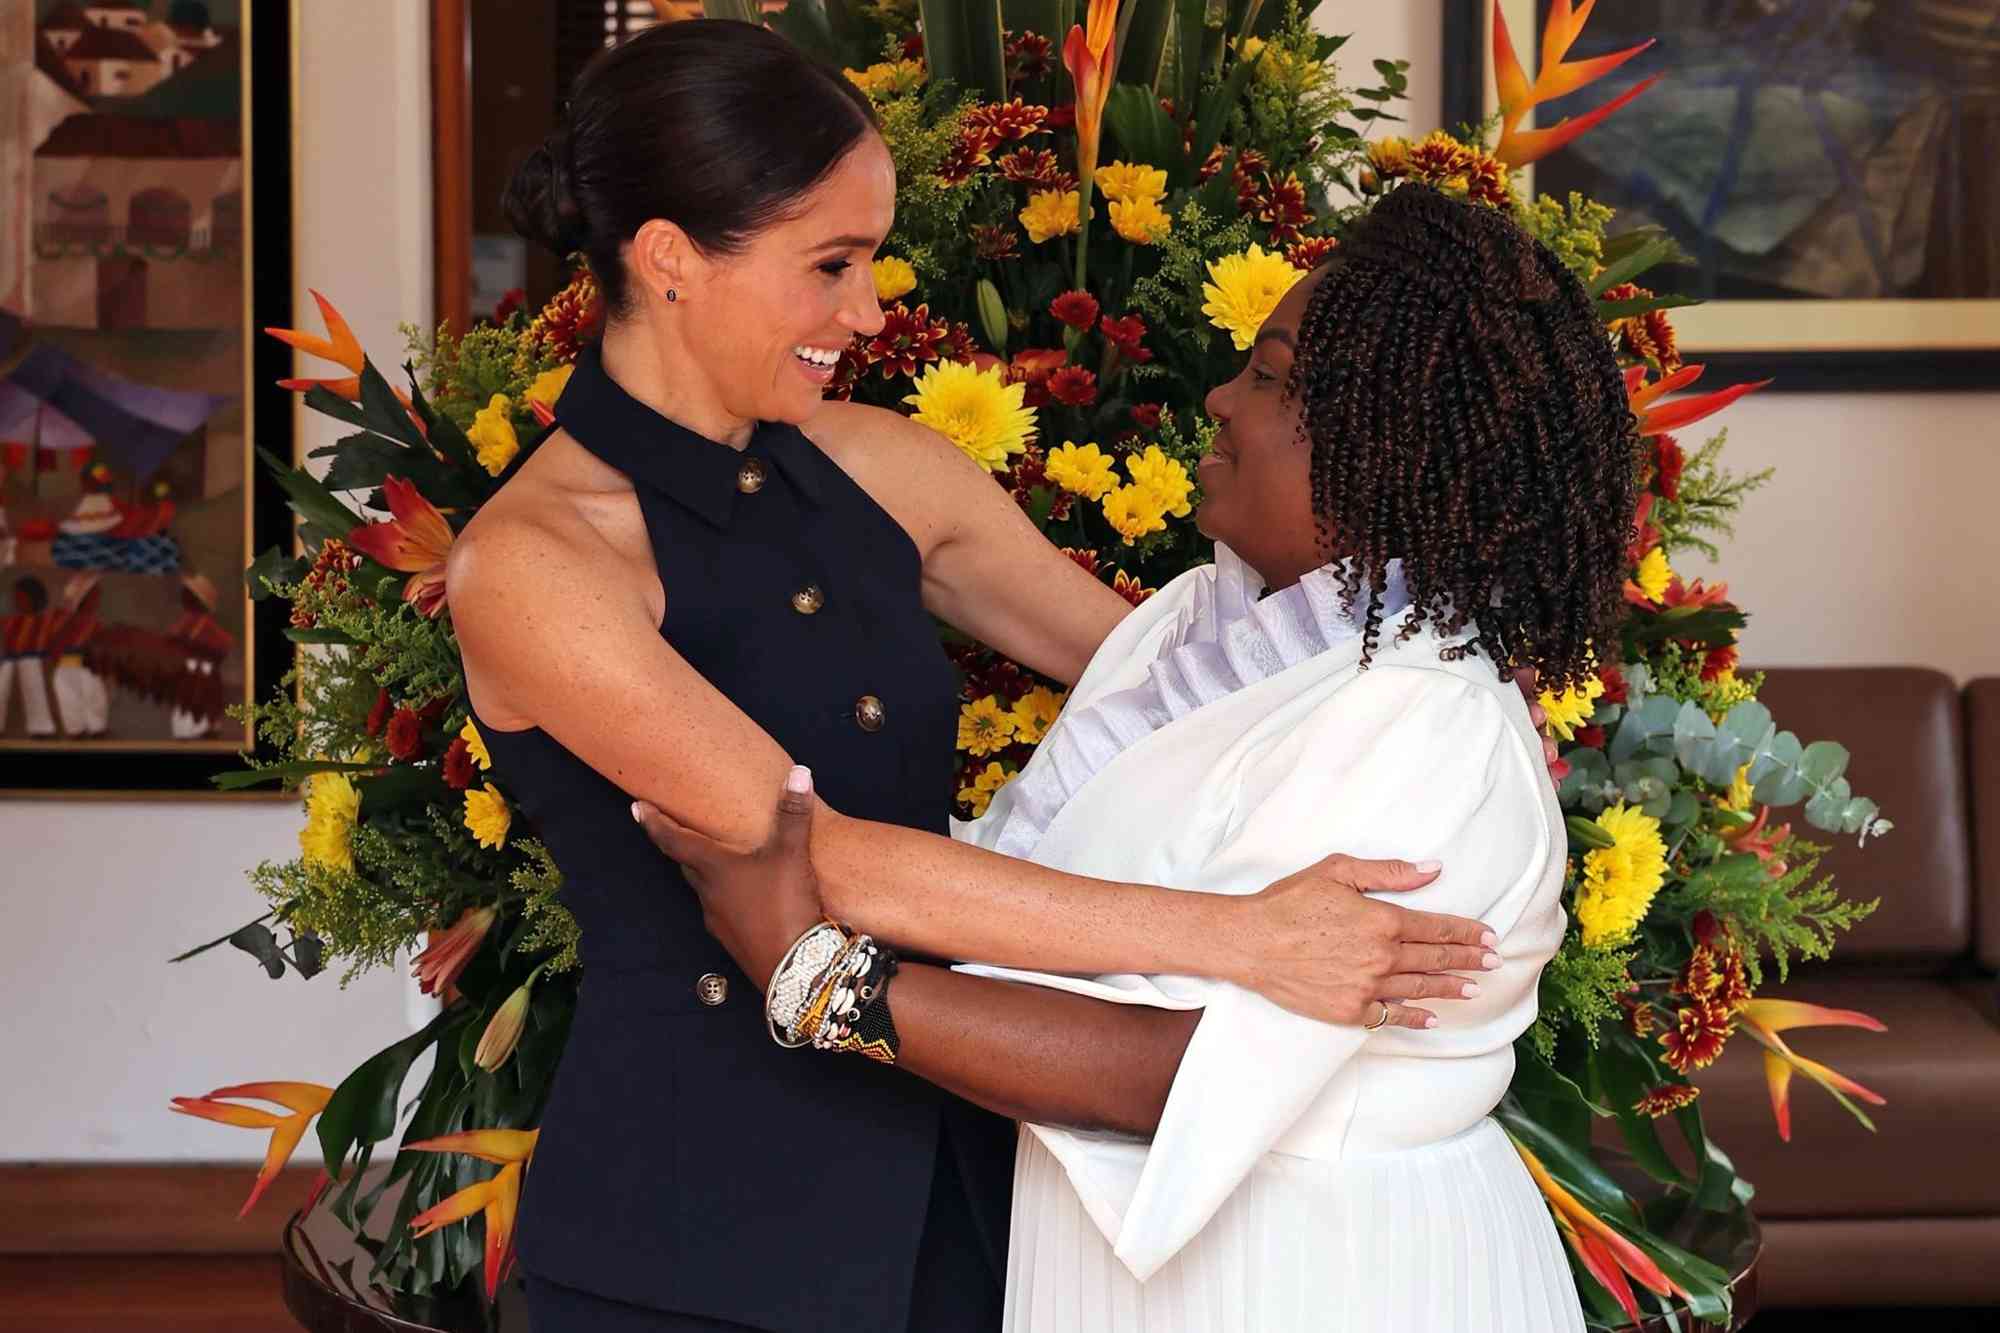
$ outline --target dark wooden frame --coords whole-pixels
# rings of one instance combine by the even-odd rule
[[[293,327],[292,166],[295,136],[292,93],[293,6],[245,0],[244,17],[248,43],[248,95],[245,107],[245,168],[250,202],[251,320],[245,334],[252,361],[247,443],[283,459],[295,458],[294,397],[275,383],[293,374],[293,351],[258,331],[265,327]],[[38,749],[23,747],[0,752],[0,798],[44,797],[58,799],[156,797],[179,798],[207,792],[212,799],[235,799],[216,794],[211,778],[242,765],[236,755],[217,749],[179,753],[136,748]],[[293,659],[284,606],[273,599],[250,604],[245,664],[251,698],[263,699],[275,691]],[[250,513],[248,558],[275,545],[289,548],[295,540],[293,519],[280,488],[253,454],[244,476]],[[243,584],[224,585],[225,594],[237,593]],[[271,799],[271,792],[257,792],[251,799]]]
[[[1716,384],[1771,377],[1770,391],[1852,392],[1857,391],[1992,391],[2000,388],[2000,340],[1994,346],[1974,349],[1913,347],[1860,350],[1772,351],[1738,351],[1699,353],[1699,359],[1709,367],[1708,381]],[[1487,67],[1490,61],[1486,23],[1491,0],[1444,0],[1441,61],[1443,127],[1455,132],[1462,124],[1477,123],[1484,114]],[[1538,33],[1512,33],[1524,62],[1533,61],[1538,50]],[[1643,100],[1619,114],[1635,114]]]

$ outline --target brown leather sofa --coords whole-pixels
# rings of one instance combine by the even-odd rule
[[[1697,1076],[1710,1132],[1754,1185],[1768,1244],[1759,1287],[1764,1307],[2000,1304],[2000,1005],[1994,973],[2000,966],[2000,677],[1976,681],[1962,692],[1941,672],[1908,668],[1771,669],[1762,695],[1779,724],[1805,740],[1836,739],[1850,748],[1853,787],[1877,800],[1897,828],[1868,847],[1803,830],[1833,848],[1821,864],[1851,896],[1882,898],[1879,911],[1840,940],[1833,961],[1795,966],[1789,983],[1763,992],[1865,1011],[1888,1025],[1884,1034],[1849,1028],[1796,1029],[1786,1037],[1798,1054],[1831,1066],[1885,1097],[1872,1134],[1803,1075],[1792,1083],[1792,1141],[1779,1140],[1769,1102],[1760,1045],[1740,1035],[1713,1067]]]

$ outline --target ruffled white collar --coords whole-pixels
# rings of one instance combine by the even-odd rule
[[[1339,565],[1324,565],[1282,591],[1263,597],[1263,579],[1225,545],[1217,544],[1213,577],[1196,583],[1163,640],[1142,684],[1107,695],[1074,712],[1066,711],[1006,793],[1004,823],[991,847],[1005,854],[1028,857],[1068,800],[1118,754],[1144,737],[1206,705],[1318,655],[1362,633],[1361,620],[1339,586]],[[1391,561],[1383,601],[1384,620],[1401,613],[1409,604],[1399,562]]]

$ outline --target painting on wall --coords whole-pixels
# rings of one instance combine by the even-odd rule
[[[1587,59],[1655,39],[1652,47],[1559,104],[1556,115],[1581,115],[1651,78],[1665,76],[1595,129],[1533,166],[1533,190],[1562,199],[1574,190],[1618,208],[1621,226],[1652,223],[1671,233],[1692,262],[1649,275],[1649,284],[1708,302],[1674,315],[1685,353],[1753,378],[1775,373],[1782,388],[2000,388],[2000,180],[1990,166],[2000,145],[2000,0],[1622,0],[1598,6],[1568,58]],[[1446,124],[1476,121],[1498,101],[1484,71],[1490,66],[1490,0],[1465,0],[1448,7]],[[1522,58],[1532,63],[1551,0],[1503,0],[1499,7]]]
[[[257,616],[241,574],[255,550],[290,539],[282,502],[254,466],[255,446],[291,457],[290,402],[272,382],[287,373],[284,348],[263,349],[255,326],[288,323],[290,110],[285,6],[238,0],[35,0],[0,6],[0,792],[199,791],[252,740],[228,709],[271,687],[286,658],[282,629]]]

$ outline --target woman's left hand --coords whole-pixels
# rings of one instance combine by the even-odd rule
[[[657,848],[680,865],[702,904],[705,926],[758,986],[762,986],[792,943],[824,916],[819,887],[808,846],[816,803],[809,769],[796,765],[787,777],[769,834],[762,846],[736,847],[685,827],[647,802],[634,802],[631,812]]]
[[[1539,732],[1546,722],[1546,713],[1539,701],[1538,672],[1532,667],[1518,669],[1512,673],[1512,680],[1520,690],[1526,702],[1531,722]],[[1558,750],[1554,741],[1543,735],[1541,739],[1546,763],[1553,781],[1560,783]]]

